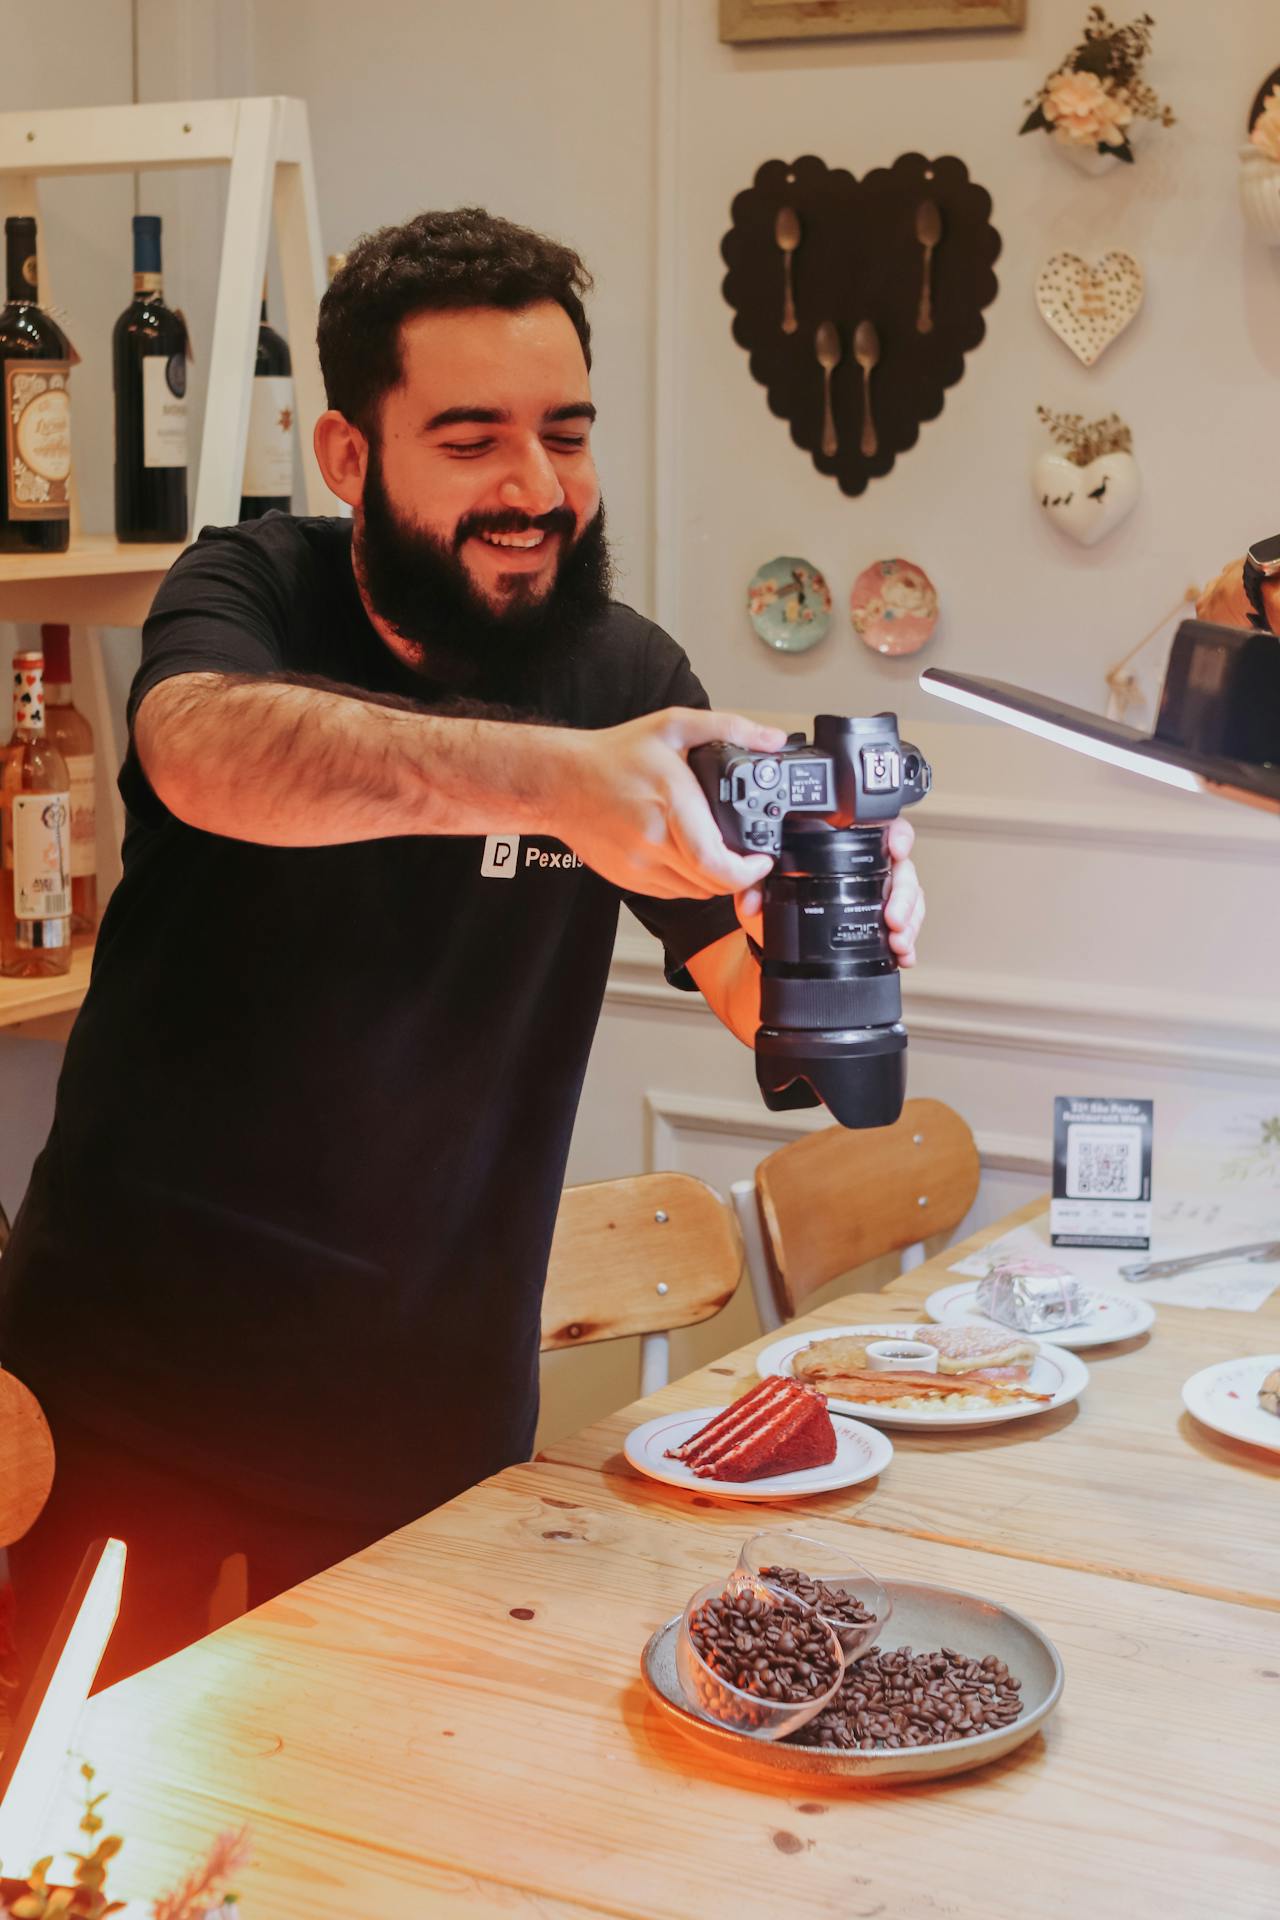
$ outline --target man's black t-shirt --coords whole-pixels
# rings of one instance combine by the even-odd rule
[[[608,971],[619,894],[549,838],[412,837],[288,850],[205,834],[175,819],[150,789],[131,744],[120,782],[130,816],[122,880],[105,913],[86,999],[68,1045],[53,1126],[3,1264],[0,1355],[52,1407],[236,1485],[324,1512],[403,1519],[529,1452],[536,1415],[540,1296],[576,1106]],[[353,577],[348,521],[274,515],[235,529],[207,529],[166,578],[149,619],[129,713],[162,678],[189,671],[317,675],[356,689],[432,702],[440,693],[396,658],[367,621]],[[542,720],[594,730],[667,706],[707,704],[682,650],[654,624],[614,603],[573,651],[550,656],[521,695]],[[731,902],[628,902],[666,945],[668,974],[736,925]]]

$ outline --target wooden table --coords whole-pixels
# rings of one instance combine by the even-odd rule
[[[1091,1381],[1080,1401],[1029,1421],[945,1436],[893,1430],[895,1461],[881,1482],[805,1502],[810,1513],[836,1514],[887,1529],[1258,1606],[1280,1608],[1280,1456],[1222,1438],[1196,1422],[1182,1407],[1181,1385],[1193,1372],[1221,1358],[1280,1350],[1280,1293],[1255,1314],[1160,1308],[1152,1334],[1083,1355]],[[912,1317],[930,1293],[956,1279],[944,1269],[970,1251],[1045,1210],[1039,1200],[874,1294],[846,1297],[792,1323],[796,1331]],[[653,1413],[731,1400],[755,1379],[754,1355],[777,1336],[768,1334],[646,1400]],[[632,1406],[547,1449],[545,1456],[563,1464],[632,1476],[620,1447],[639,1416]]]
[[[1161,1311],[1148,1343],[1098,1360],[1078,1414],[1047,1416],[949,1448],[902,1434],[884,1483],[767,1514],[816,1520],[882,1575],[928,1580],[992,1596],[1031,1616],[1060,1647],[1068,1681],[1058,1714],[1019,1752],[972,1776],[879,1792],[734,1768],[684,1739],[650,1702],[637,1671],[643,1641],[702,1581],[729,1567],[762,1509],[670,1491],[632,1474],[617,1455],[621,1433],[665,1406],[728,1400],[747,1376],[750,1347],[553,1450],[557,1457],[511,1470],[90,1704],[81,1744],[109,1791],[109,1826],[130,1836],[112,1881],[134,1897],[173,1881],[220,1827],[251,1822],[256,1863],[240,1877],[246,1920],[419,1920],[423,1916],[633,1916],[638,1920],[823,1914],[896,1920],[1256,1920],[1273,1909],[1280,1872],[1276,1724],[1280,1687],[1274,1463],[1183,1426],[1177,1388],[1197,1363],[1280,1343],[1276,1306],[1251,1316]],[[859,1296],[810,1317],[815,1325],[894,1316],[941,1282],[950,1253],[879,1296]],[[46,1843],[75,1831],[70,1798]]]

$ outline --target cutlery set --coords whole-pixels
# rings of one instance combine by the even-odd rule
[[[880,337],[875,323],[866,317],[855,326],[852,341],[852,356],[862,374],[862,417],[859,450],[864,459],[875,459],[879,449],[872,394],[872,375],[881,360]],[[922,254],[921,283],[915,330],[923,335],[933,331],[933,255],[943,236],[942,216],[935,201],[925,198],[915,208],[915,235]],[[823,422],[820,446],[823,456],[834,459],[839,455],[839,443],[832,403],[832,376],[844,356],[838,324],[830,318],[818,322],[814,335],[814,353],[823,378]],[[790,336],[799,330],[794,294],[793,259],[803,240],[803,227],[797,210],[788,204],[778,208],[774,224],[774,240],[782,258],[782,290],[781,331]]]
[[[999,291],[993,267],[1001,248],[989,195],[957,156],[907,152],[859,177],[812,154],[761,162],[750,185],[733,196],[730,228],[722,237],[723,295],[733,314],[732,337],[748,356],[750,375],[766,392],[771,413],[789,424],[792,440],[845,495],[859,495],[921,440],[921,429],[941,415],[947,391],[963,377],[969,355],[985,338],[984,312]]]

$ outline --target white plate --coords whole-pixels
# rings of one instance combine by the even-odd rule
[[[1150,1302],[1135,1295],[1089,1289],[1100,1303],[1090,1316],[1076,1325],[1054,1330],[1052,1345],[1072,1351],[1106,1345],[1133,1337],[1148,1330],[1155,1321],[1155,1312]],[[934,1320],[947,1327],[992,1327],[1011,1334],[1016,1331],[979,1312],[974,1303],[979,1282],[967,1281],[943,1288],[928,1297],[925,1307]]]
[[[1077,1357],[1054,1346],[1037,1342],[1038,1353],[1026,1385],[1030,1391],[1053,1395],[1049,1402],[955,1409],[949,1407],[906,1409],[840,1399],[829,1399],[830,1411],[852,1414],[860,1420],[895,1428],[932,1429],[971,1428],[1033,1417],[1076,1400],[1088,1382],[1088,1370]],[[792,1378],[792,1358],[816,1340],[847,1335],[902,1339],[912,1338],[919,1323],[909,1324],[900,1322],[826,1328],[819,1332],[788,1335],[770,1344],[755,1359],[761,1378],[776,1374]]]
[[[1280,1417],[1264,1412],[1257,1404],[1258,1389],[1267,1374],[1280,1367],[1280,1353],[1227,1360],[1199,1371],[1185,1382],[1181,1393],[1186,1408],[1201,1422],[1226,1436],[1280,1453]]]
[[[626,1458],[639,1471],[656,1480],[690,1491],[751,1501],[780,1500],[857,1485],[882,1473],[893,1457],[892,1443],[882,1434],[854,1419],[833,1417],[838,1446],[835,1459],[827,1465],[745,1482],[731,1482],[695,1475],[684,1462],[665,1457],[668,1449],[678,1448],[725,1409],[717,1405],[686,1412],[661,1415],[633,1430],[623,1444]]]

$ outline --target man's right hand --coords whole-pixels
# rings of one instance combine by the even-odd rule
[[[705,898],[739,893],[761,881],[774,863],[769,855],[740,855],[726,847],[704,794],[686,760],[689,748],[721,739],[749,750],[777,752],[786,744],[786,733],[728,713],[672,707],[608,729],[565,734],[564,789],[557,794],[546,826],[592,868],[621,889],[660,898]]]

